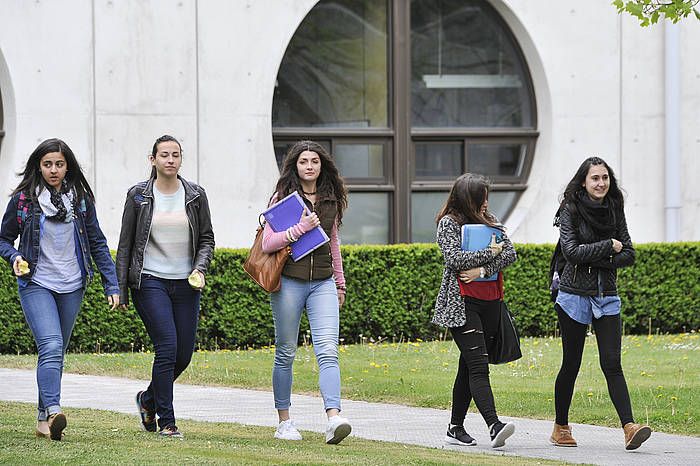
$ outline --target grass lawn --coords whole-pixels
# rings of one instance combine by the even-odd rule
[[[325,445],[322,434],[305,432],[302,442],[284,442],[271,438],[270,428],[244,426],[236,424],[205,423],[183,420],[177,423],[185,434],[185,440],[161,439],[157,435],[132,429],[133,417],[122,414],[82,409],[66,409],[69,424],[62,442],[34,438],[33,432],[35,421],[33,405],[18,403],[0,402],[0,464],[307,464],[384,465],[475,464],[505,465],[514,463],[527,465],[546,464],[563,464],[548,460],[466,453],[367,440],[351,437],[336,446]]]
[[[657,431],[700,436],[700,427],[697,408],[700,404],[700,334],[693,333],[680,335],[642,336],[626,336],[623,340],[623,363],[636,420],[649,424]],[[459,352],[452,342],[415,342],[398,344],[386,343],[345,346],[340,347],[343,397],[358,400],[392,402],[424,407],[449,408]],[[549,338],[527,338],[522,340],[523,359],[501,366],[491,366],[492,384],[499,414],[553,420],[553,387],[561,356],[561,340]],[[253,350],[196,352],[191,365],[178,381],[184,383],[215,385],[270,390],[273,347]],[[607,392],[605,380],[598,364],[595,336],[588,338],[570,414],[570,422],[619,427],[619,422]],[[67,356],[65,370],[69,372],[148,379],[153,355],[146,353],[122,354],[71,354]],[[312,349],[308,347],[299,347],[294,368],[294,392],[317,394],[317,367]],[[36,356],[0,355],[0,367],[34,368]]]

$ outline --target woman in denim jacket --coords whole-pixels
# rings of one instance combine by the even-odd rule
[[[58,139],[50,139],[41,143],[30,156],[22,174],[22,180],[12,193],[0,227],[0,255],[9,262],[17,278],[20,302],[27,322],[33,334],[38,351],[37,378],[39,396],[36,435],[60,441],[67,423],[60,406],[60,391],[64,357],[87,284],[92,278],[91,257],[100,271],[104,290],[112,309],[119,305],[119,289],[115,269],[105,237],[99,226],[94,205],[94,195],[72,151],[65,142]],[[14,242],[20,236],[19,249],[15,249]]]

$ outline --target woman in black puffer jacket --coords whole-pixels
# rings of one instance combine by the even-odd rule
[[[576,379],[581,363],[588,325],[593,324],[600,356],[600,366],[606,378],[609,393],[623,427],[626,450],[637,449],[651,434],[651,428],[634,422],[629,394],[621,364],[621,333],[620,302],[616,286],[617,268],[634,265],[635,253],[624,216],[624,200],[613,172],[606,162],[597,157],[590,157],[583,162],[568,185],[555,218],[555,223],[560,229],[560,246],[565,263],[559,279],[559,290],[555,304],[561,333],[563,353],[562,365],[555,383],[555,400],[556,420],[550,441],[557,446],[577,447],[568,424],[568,414]]]

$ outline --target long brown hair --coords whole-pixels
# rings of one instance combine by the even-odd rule
[[[74,189],[76,194],[78,203],[84,199],[86,199],[94,203],[95,199],[93,192],[85,176],[79,163],[70,147],[63,141],[59,139],[54,138],[43,141],[39,144],[29,157],[23,171],[18,174],[22,179],[16,188],[12,191],[11,195],[24,192],[26,196],[35,201],[37,187],[48,187],[40,172],[40,164],[42,157],[49,153],[57,152],[62,154],[66,160],[67,170],[64,180],[65,185],[67,189]]]
[[[488,211],[481,213],[481,207],[487,199],[490,186],[489,180],[485,177],[481,175],[469,173],[465,173],[456,180],[451,189],[450,193],[446,202],[436,217],[436,222],[439,222],[441,218],[447,215],[451,216],[459,225],[470,224],[484,224],[495,227],[499,226],[498,222],[494,215]]]
[[[594,156],[588,158],[581,163],[573,177],[568,183],[562,196],[559,197],[560,204],[555,215],[554,225],[559,227],[559,216],[561,211],[566,204],[570,205],[572,209],[576,209],[579,196],[586,191],[584,186],[588,172],[592,166],[598,165],[602,165],[607,169],[610,183],[609,189],[604,199],[610,201],[610,207],[615,215],[619,216],[624,211],[624,196],[612,168],[601,158]]]
[[[347,189],[331,156],[321,144],[308,140],[297,141],[288,151],[282,163],[281,174],[275,189],[277,195],[282,198],[297,190],[303,198],[303,191],[297,169],[297,161],[301,153],[305,151],[312,151],[318,154],[321,162],[321,171],[316,183],[319,210],[323,211],[323,203],[329,201],[336,203],[338,225],[342,224],[343,213],[347,206]]]

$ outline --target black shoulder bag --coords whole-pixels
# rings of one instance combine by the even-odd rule
[[[500,318],[498,330],[492,350],[488,352],[489,364],[504,364],[522,358],[519,336],[515,327],[512,316],[509,311],[504,301],[500,301]]]

